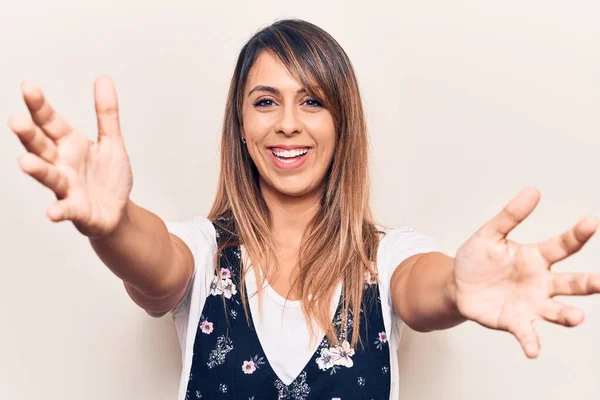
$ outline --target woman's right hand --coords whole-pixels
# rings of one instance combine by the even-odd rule
[[[70,220],[81,233],[90,237],[103,237],[113,232],[125,216],[133,181],[131,167],[120,129],[117,97],[114,85],[108,77],[99,77],[95,82],[94,93],[98,127],[98,141],[94,142],[70,126],[67,121],[55,112],[38,86],[30,82],[24,82],[21,89],[22,94],[31,116],[12,116],[9,120],[9,126],[17,135],[28,152],[19,158],[20,168],[55,193],[57,201],[47,209],[46,214],[54,222]]]

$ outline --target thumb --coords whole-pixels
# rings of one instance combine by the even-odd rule
[[[97,116],[98,128],[98,141],[100,142],[103,137],[121,137],[121,133],[119,120],[118,103],[115,87],[111,79],[106,76],[101,76],[96,79],[94,87],[94,93],[95,107]]]
[[[504,238],[519,224],[530,215],[537,205],[540,199],[540,192],[535,188],[529,187],[524,189],[505,206],[501,212],[481,227],[479,233],[483,236],[490,238],[500,239]]]

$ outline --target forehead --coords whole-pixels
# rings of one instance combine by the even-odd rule
[[[248,94],[253,87],[260,85],[275,87],[282,91],[287,89],[296,91],[302,87],[300,83],[291,75],[287,68],[280,59],[269,51],[262,51],[258,56],[249,71],[246,84],[245,93]]]

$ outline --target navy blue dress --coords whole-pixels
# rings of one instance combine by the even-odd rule
[[[390,395],[390,357],[387,337],[384,325],[378,285],[368,280],[365,284],[364,296],[360,313],[360,342],[354,350],[348,345],[352,335],[354,317],[351,313],[346,323],[342,323],[341,312],[341,298],[333,320],[340,346],[332,346],[326,337],[322,339],[318,348],[300,374],[288,385],[283,383],[270,366],[254,328],[251,312],[247,320],[241,297],[241,252],[237,244],[224,249],[220,255],[220,274],[215,276],[203,309],[194,342],[193,357],[186,395],[186,399],[228,399],[259,400],[266,399],[289,400],[329,399],[354,400],[388,400]],[[236,235],[231,230],[228,220],[220,219],[214,222],[219,248],[225,243],[238,243]]]

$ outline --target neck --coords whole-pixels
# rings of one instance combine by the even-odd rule
[[[300,196],[289,196],[281,193],[260,181],[262,194],[270,211],[272,219],[272,232],[277,245],[295,245],[299,246],[304,232],[309,223],[316,214],[320,208],[321,196],[320,191],[316,191]]]

